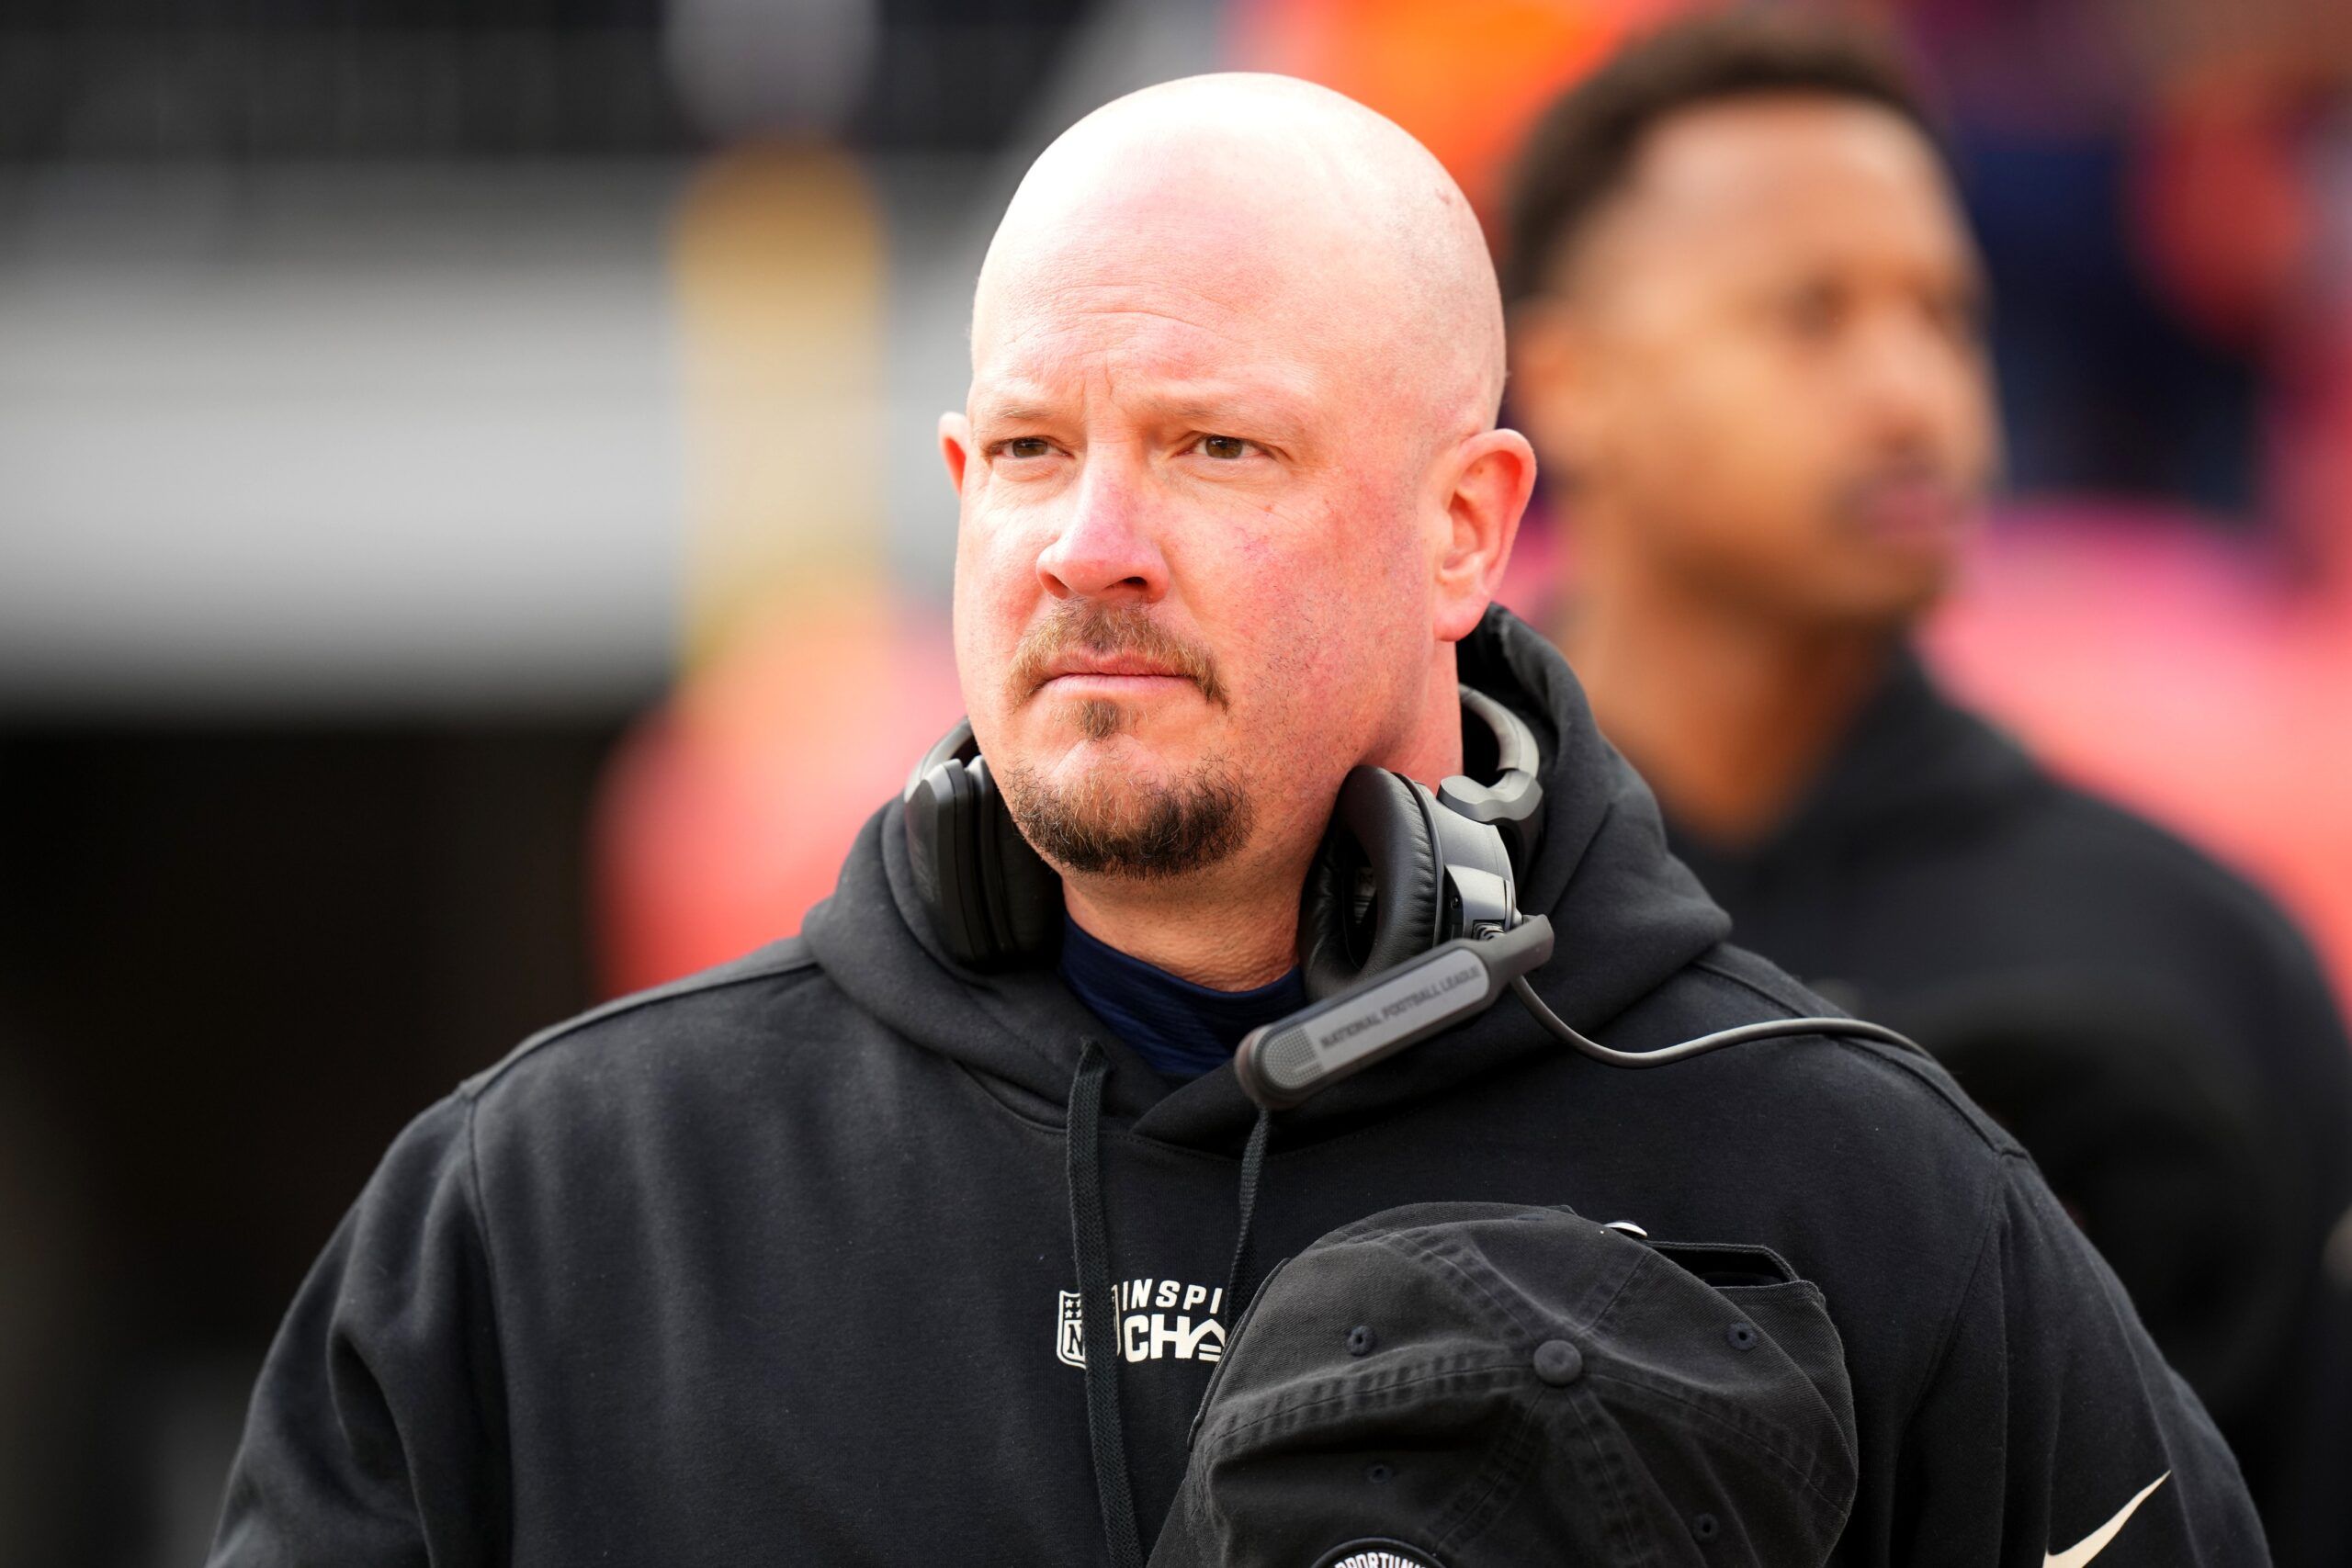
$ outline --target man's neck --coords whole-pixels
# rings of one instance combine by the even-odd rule
[[[1663,582],[1628,578],[1586,596],[1558,637],[1588,695],[1600,729],[1643,772],[1670,818],[1700,837],[1728,848],[1755,844],[1781,823],[1819,773],[1887,667],[1896,638],[1880,628],[1806,626],[1781,617],[1708,602]]]
[[[1244,991],[1276,981],[1295,965],[1298,900],[1305,865],[1283,890],[1279,878],[1186,877],[1161,882],[1120,878],[1065,877],[1065,904],[1070,918],[1091,936],[1119,952],[1192,982],[1221,991]]]

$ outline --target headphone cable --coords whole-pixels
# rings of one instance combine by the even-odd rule
[[[1605,1046],[1573,1029],[1536,994],[1525,976],[1512,978],[1510,987],[1533,1018],[1550,1032],[1582,1054],[1611,1066],[1624,1067],[1653,1067],[1690,1059],[1719,1049],[1763,1040],[1809,1034],[1838,1035],[1872,1040],[1928,1056],[1928,1051],[1902,1033],[1875,1023],[1849,1018],[1808,1017],[1767,1021],[1724,1029],[1653,1051],[1625,1052]]]

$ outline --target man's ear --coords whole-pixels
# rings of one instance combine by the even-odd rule
[[[1436,564],[1436,635],[1442,641],[1457,641],[1474,630],[1501,581],[1520,523],[1532,491],[1537,463],[1530,442],[1516,430],[1494,429],[1470,437],[1454,449],[1450,466],[1451,482],[1445,500],[1449,533]]]
[[[969,428],[966,415],[950,411],[941,415],[938,427],[941,449],[952,484],[959,497],[962,491],[969,452]]]

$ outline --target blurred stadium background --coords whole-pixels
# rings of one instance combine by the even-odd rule
[[[860,821],[956,710],[944,626],[955,513],[933,447],[936,413],[962,399],[967,291],[994,217],[1029,156],[1077,115],[1133,85],[1227,65],[1290,71],[1348,90],[1420,134],[1480,200],[1536,106],[1621,35],[1683,8],[1666,0],[19,0],[0,20],[0,1561],[146,1565],[200,1557],[254,1365],[298,1278],[401,1122],[541,1022],[793,930]],[[1931,642],[1945,672],[2068,771],[2135,801],[2269,885],[2352,982],[2352,11],[2332,0],[1892,0],[1851,8],[1897,29],[1943,106],[1993,275],[2013,491]],[[1513,592],[1537,601],[1559,562],[1538,518]]]

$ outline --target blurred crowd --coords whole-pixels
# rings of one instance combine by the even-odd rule
[[[786,934],[831,884],[851,836],[957,712],[945,611],[955,518],[932,432],[964,390],[964,316],[988,227],[1029,157],[1084,109],[1143,83],[1218,68],[1277,70],[1327,83],[1398,120],[1453,168],[1503,250],[1513,160],[1546,104],[1627,40],[1697,7],[1667,0],[604,0],[604,4],[70,6],[55,0],[0,17],[0,1561],[147,1564],[200,1554],[253,1371],[285,1299],[389,1136],[412,1111],[542,1021]],[[1922,85],[1983,259],[2005,471],[1991,519],[1919,636],[1926,669],[2056,773],[2142,811],[2261,886],[2307,934],[2342,999],[2352,992],[2352,10],[2328,0],[1893,0],[1786,8],[1883,32]],[[2262,1172],[2218,1158],[2115,1196],[2087,1173],[2079,1199],[2137,1238],[2188,1210],[2229,1219],[2260,1199]],[[1522,536],[1508,602],[1550,629],[1585,571],[1570,494],[1553,486]],[[2288,1136],[2232,1101],[2233,1151]],[[2352,1228],[2339,1226],[2328,1266],[2352,1292]],[[2043,1092],[1995,1074],[1980,1098]]]

